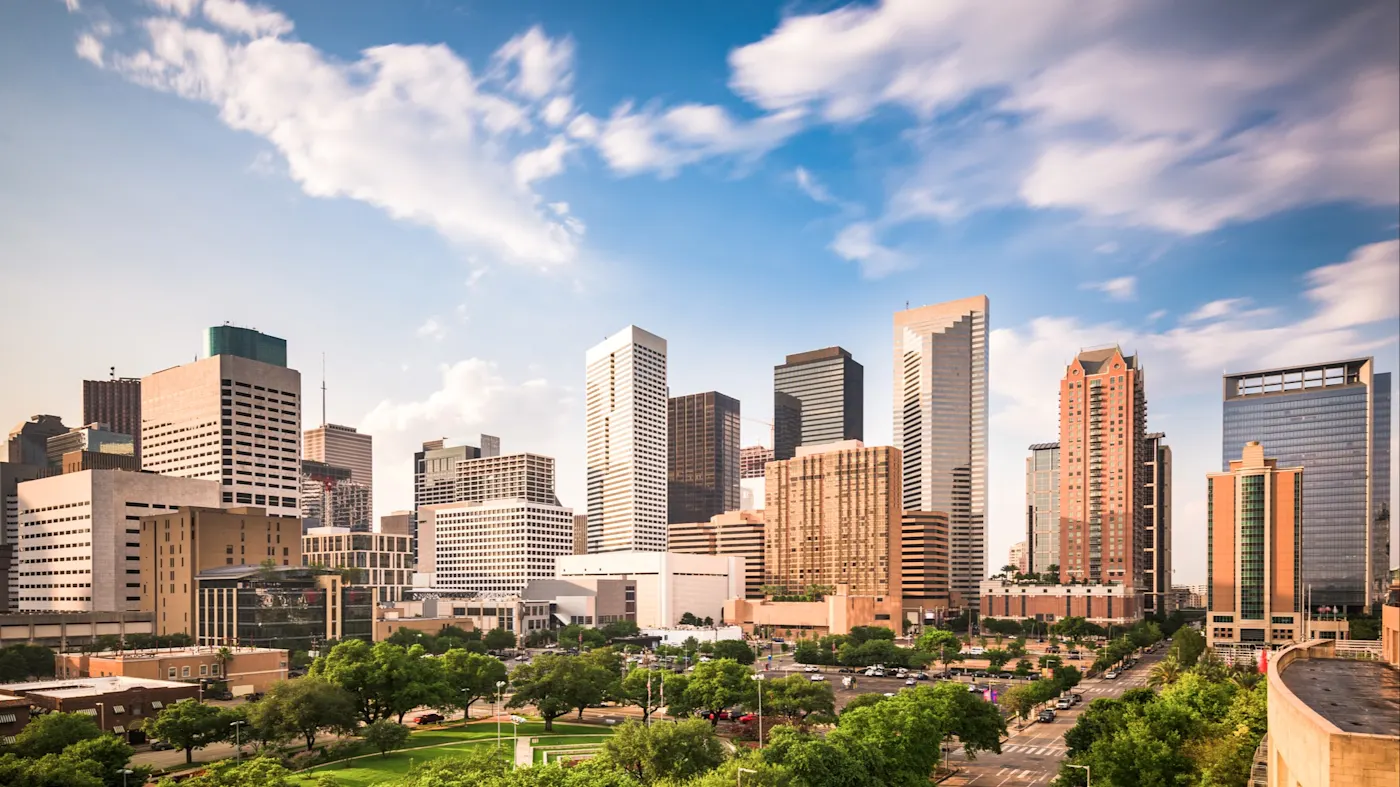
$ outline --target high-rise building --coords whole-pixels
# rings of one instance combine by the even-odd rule
[[[1047,573],[1053,568],[1058,579],[1060,515],[1059,503],[1060,447],[1059,442],[1032,444],[1026,462],[1026,489],[1027,535],[1030,570],[1036,573]]]
[[[1265,449],[1258,442],[1243,444],[1241,458],[1230,461],[1228,472],[1207,474],[1208,588],[1207,640],[1212,647],[1240,644],[1262,646],[1287,643],[1300,639],[1303,633],[1303,572],[1308,558],[1304,554],[1305,536],[1304,467],[1279,467],[1277,460],[1265,457]]]
[[[587,514],[575,514],[573,524],[573,549],[572,554],[587,554],[588,550],[588,518]]]
[[[774,455],[772,449],[761,445],[744,447],[740,451],[740,479],[763,478],[765,474],[765,469],[767,462],[772,461]]]
[[[415,453],[414,464],[414,500],[412,534],[412,545],[415,558],[421,566],[424,559],[421,548],[419,533],[419,510],[426,506],[446,504],[455,501],[457,484],[456,467],[459,462],[481,457],[481,449],[468,445],[446,446],[443,439],[423,442],[421,450]]]
[[[785,363],[774,367],[775,408],[774,413],[774,459],[791,459],[799,445],[817,445],[842,441],[863,439],[863,366],[854,360],[849,352],[839,346],[786,356]]]
[[[105,424],[91,423],[85,426],[74,428],[63,434],[48,438],[47,445],[47,466],[52,469],[62,468],[64,454],[76,451],[118,455],[129,457],[135,457],[135,445],[133,436],[117,433],[107,428]]]
[[[668,438],[667,348],[666,340],[631,325],[588,350],[586,357],[587,372],[586,387],[587,483],[590,553],[665,549],[668,508],[667,468]]]
[[[1061,472],[1060,497],[1061,524],[1060,543],[1060,572],[1062,582],[1074,579],[1096,583],[1119,583],[1132,588],[1143,588],[1146,540],[1143,496],[1147,442],[1145,381],[1137,356],[1124,356],[1118,346],[1083,351],[1068,367],[1060,391]]]
[[[302,455],[304,459],[350,469],[350,480],[369,491],[371,509],[373,496],[373,453],[372,436],[359,432],[353,427],[334,424],[324,424],[305,431],[303,438]]]
[[[1173,611],[1174,596],[1172,592],[1172,516],[1171,511],[1172,489],[1171,483],[1172,457],[1171,448],[1165,444],[1165,434],[1158,432],[1145,435],[1143,470],[1143,514],[1145,531],[1144,568],[1144,612],[1165,615]]]
[[[355,531],[340,527],[316,527],[304,531],[301,541],[302,565],[319,566],[331,569],[351,569],[342,575],[348,585],[372,589],[376,603],[381,604],[407,599],[410,593],[414,566],[410,540],[407,536]]]
[[[1028,542],[1022,541],[1014,544],[1010,547],[1008,555],[1008,561],[1006,565],[1013,566],[1017,572],[1024,573],[1028,571],[1027,557],[1028,549]]]
[[[180,633],[195,634],[197,627],[198,575],[206,570],[228,566],[259,566],[269,561],[278,566],[301,566],[301,523],[294,517],[268,515],[264,509],[252,507],[226,507],[199,503],[170,507],[170,511],[143,511],[131,529],[139,557],[139,569],[131,579],[139,590],[138,609],[155,613],[155,633],[162,635]]]
[[[989,301],[985,295],[895,312],[894,318],[893,367],[893,437],[903,461],[902,498],[903,510],[946,512],[949,516],[952,588],[974,609],[979,602],[979,584],[987,570],[986,540]]]
[[[573,554],[573,511],[562,506],[516,498],[453,503],[425,506],[418,511],[419,533],[418,572],[433,574],[433,587],[447,591],[482,594],[489,593],[520,593],[529,581],[555,577],[555,558]]]
[[[0,611],[18,610],[18,589],[13,580],[18,574],[18,562],[20,548],[18,484],[44,476],[46,472],[43,466],[6,462],[0,462],[0,542],[5,548],[0,554],[0,573],[5,575],[6,581],[0,585]]]
[[[44,468],[48,464],[47,451],[47,442],[49,438],[61,435],[70,431],[59,416],[49,415],[34,415],[29,420],[19,424],[10,431],[7,443],[8,459],[10,463],[32,465]]]
[[[901,518],[901,563],[903,605],[906,615],[923,625],[936,620],[937,616],[951,607],[963,605],[964,600],[952,598],[950,586],[950,565],[948,516],[942,512],[904,511]]]
[[[388,514],[381,516],[374,532],[390,535],[403,535],[407,536],[412,534],[413,511],[395,511]]]
[[[140,460],[141,407],[140,378],[115,378],[107,380],[83,380],[83,424],[106,423],[115,433],[132,435],[134,443],[134,455]]]
[[[456,466],[456,490],[451,502],[477,502],[500,499],[518,499],[549,505],[560,505],[555,490],[555,460],[551,457],[530,453],[514,453],[501,456],[498,447],[495,455],[460,461]]]
[[[1224,375],[1222,468],[1227,468],[1243,443],[1256,440],[1282,466],[1304,466],[1308,478],[1303,493],[1303,540],[1307,551],[1302,580],[1311,590],[1309,599],[1314,609],[1325,606],[1356,614],[1386,593],[1390,519],[1391,374],[1376,372],[1372,357],[1238,373]]]
[[[690,523],[673,523],[669,524],[667,552],[716,555],[736,555],[745,558],[745,597],[750,598],[763,598],[762,587],[764,583],[764,517],[760,511],[729,511],[712,517],[709,521]]]
[[[304,529],[320,527],[338,527],[359,532],[370,532],[373,522],[371,494],[368,486],[353,481],[351,469],[304,458],[301,463],[300,486],[300,514]]]
[[[223,505],[264,507],[273,516],[297,516],[300,509],[300,459],[301,373],[285,367],[285,341],[244,329],[225,326],[209,329],[205,346],[218,353],[200,360],[158,372],[142,379],[142,469],[165,475],[215,480],[221,483],[220,501]]]
[[[774,461],[767,466],[767,502],[765,510],[765,581],[797,593],[810,585],[848,585],[850,594],[900,598],[902,594],[900,480],[900,451],[887,446],[867,447],[855,440],[799,447],[794,459]]]
[[[668,402],[668,523],[704,521],[723,512],[737,510],[739,506],[740,461],[740,402],[716,391],[670,398]]]
[[[139,518],[165,510],[173,514],[181,505],[216,506],[220,503],[218,479],[197,479],[113,470],[92,470],[48,477],[20,483],[17,488],[20,539],[17,575],[11,580],[17,589],[18,610],[37,612],[113,612],[141,609],[141,573],[147,566],[141,559]]]

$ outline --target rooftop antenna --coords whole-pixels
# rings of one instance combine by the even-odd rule
[[[109,369],[109,376],[111,380],[116,380],[115,370],[115,366],[110,366]]]
[[[326,426],[326,386],[325,363],[325,354],[323,350],[322,357],[322,384],[321,388],[322,392],[322,426]]]

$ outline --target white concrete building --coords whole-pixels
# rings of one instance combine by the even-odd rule
[[[152,374],[142,380],[142,469],[165,475],[215,480],[221,484],[220,498],[214,505],[253,505],[266,508],[270,515],[299,516],[301,374],[294,369],[225,352]],[[275,338],[256,333],[258,340],[281,342]]]
[[[320,565],[329,568],[357,568],[356,576],[347,584],[370,587],[375,591],[375,603],[395,602],[409,597],[412,585],[413,559],[410,540],[407,534],[395,535],[353,531],[347,527],[309,527],[302,536],[302,565]]]
[[[498,454],[459,461],[456,466],[455,502],[475,502],[499,499],[522,499],[537,503],[557,506],[559,502],[555,493],[555,460],[551,457],[530,453],[513,453],[502,456]]]
[[[989,302],[986,296],[973,297],[894,313],[893,367],[893,443],[902,453],[903,511],[947,512],[949,519],[951,589],[976,606],[980,582],[986,575],[987,520],[988,335]]]
[[[649,551],[629,551],[565,556],[556,559],[556,575],[558,579],[596,578],[631,579],[636,581],[636,622],[640,628],[668,628],[676,625],[687,611],[700,618],[710,617],[717,621],[722,618],[724,601],[745,596],[745,559],[730,555],[704,555]]]
[[[371,435],[359,432],[353,427],[334,424],[325,424],[305,431],[303,435],[302,458],[350,469],[350,481],[364,487],[370,495],[369,508],[372,512],[373,466],[373,443]]]
[[[588,550],[598,552],[665,549],[668,512],[668,426],[667,341],[635,326],[629,326],[587,351],[586,406],[588,522]]]
[[[91,470],[26,481],[17,485],[17,497],[19,529],[17,571],[12,580],[19,611],[70,612],[138,610],[140,605],[139,518],[183,506],[219,507],[219,481],[112,470]]]
[[[425,506],[419,509],[418,572],[433,575],[433,587],[456,593],[520,593],[530,580],[554,578],[556,558],[573,553],[573,512],[569,508],[516,498]]]

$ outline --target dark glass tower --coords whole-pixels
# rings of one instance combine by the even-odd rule
[[[140,378],[115,378],[108,380],[83,380],[83,424],[105,423],[111,431],[132,436],[135,458],[140,461],[141,417]]]
[[[723,512],[739,510],[740,442],[740,402],[716,391],[669,398],[668,406],[668,523],[701,523]]]
[[[1302,493],[1302,584],[1314,613],[1324,606],[1347,612],[1359,612],[1384,595],[1389,554],[1390,374],[1376,374],[1372,357],[1325,363],[1224,375],[1222,468],[1226,470],[1247,442],[1260,441],[1265,454],[1283,467],[1303,467],[1306,479]]]
[[[813,445],[851,439],[863,440],[863,366],[853,360],[849,352],[838,346],[787,356],[785,363],[774,368],[774,460],[793,459],[798,445]]]

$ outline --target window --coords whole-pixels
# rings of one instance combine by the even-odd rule
[[[199,669],[200,676],[208,676],[209,672],[209,668],[208,665],[200,665],[200,671]]]
[[[181,676],[186,678],[190,677],[190,666],[182,666],[181,669]]]
[[[169,667],[168,670],[168,679],[175,679],[177,676],[177,672],[175,667]]]
[[[219,676],[221,668],[219,664],[216,663],[211,666],[211,674],[214,676]]]

